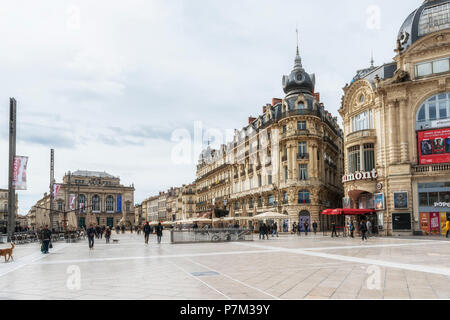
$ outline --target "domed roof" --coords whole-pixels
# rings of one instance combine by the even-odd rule
[[[400,29],[398,36],[398,41],[400,52],[404,52],[406,50],[414,43],[422,37],[437,31],[450,28],[450,0],[426,0],[422,5],[408,16]]]
[[[309,74],[303,69],[301,57],[300,57],[298,48],[297,46],[297,51],[294,68],[288,76],[283,76],[283,88],[284,92],[288,95],[293,94],[304,93],[308,93],[312,94],[314,92],[315,82],[315,74]]]

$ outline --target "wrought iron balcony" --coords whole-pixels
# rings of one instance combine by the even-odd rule
[[[309,158],[309,154],[307,153],[298,153],[297,156],[297,160],[308,160]]]

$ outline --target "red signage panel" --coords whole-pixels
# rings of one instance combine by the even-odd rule
[[[444,129],[425,131],[418,133],[419,153],[419,164],[424,165],[444,163],[450,163],[450,128],[446,128],[448,129]]]

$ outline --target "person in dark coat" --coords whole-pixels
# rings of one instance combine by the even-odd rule
[[[89,244],[89,248],[92,250],[94,246],[94,239],[96,235],[96,230],[93,226],[92,223],[89,228],[87,230],[87,235]]]
[[[98,224],[95,228],[95,235],[97,239],[100,239],[101,229],[99,225]]]
[[[260,224],[259,231],[259,237],[260,241],[262,238],[264,241],[264,236],[265,232],[264,227],[265,229],[265,224],[261,225]]]
[[[145,238],[145,244],[148,244],[149,236],[152,231],[152,229],[148,222],[146,222],[143,229],[144,234]]]
[[[49,230],[47,224],[41,232],[42,245],[41,252],[44,254],[48,254],[49,246],[49,244],[51,240],[51,231]]]
[[[105,231],[105,235],[106,243],[108,244],[110,243],[111,231],[110,227],[108,227],[110,226],[106,227]]]
[[[308,234],[309,225],[308,221],[306,221],[304,222],[304,226],[305,236],[309,235]]]
[[[126,233],[125,232],[125,227],[123,224],[121,228],[122,234]]]
[[[298,223],[297,226],[297,233],[300,237],[301,233],[301,223]]]
[[[316,221],[314,221],[312,226],[313,226],[314,235],[316,235],[317,231],[318,225]]]
[[[161,239],[163,234],[163,227],[160,222],[156,227],[156,231],[158,243],[161,243]]]
[[[353,221],[351,221],[350,228],[350,237],[353,238],[354,238],[354,233],[355,227]]]
[[[337,238],[338,236],[335,222],[332,222],[332,235],[330,236],[334,237],[335,234]]]
[[[360,224],[360,229],[362,237],[362,241],[367,240],[368,240],[367,235],[367,225],[365,220],[362,220]]]
[[[269,226],[267,226],[264,222],[264,235],[265,235],[267,240],[269,240]]]
[[[115,229],[116,229],[116,233],[119,234],[120,232],[120,227],[118,224]]]

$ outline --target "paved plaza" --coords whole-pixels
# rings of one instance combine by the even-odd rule
[[[372,238],[363,244],[360,239],[339,238],[285,235],[267,240],[257,240],[250,242],[210,244],[186,244],[174,245],[169,243],[170,233],[166,232],[159,246],[154,235],[146,247],[143,235],[129,234],[113,235],[113,239],[120,239],[119,244],[105,244],[105,240],[96,240],[95,249],[89,251],[87,240],[72,244],[57,242],[49,255],[41,255],[39,244],[17,245],[14,254],[15,262],[5,263],[0,259],[0,299],[148,299],[167,300],[192,299],[196,300],[215,299],[430,299],[450,299],[450,242],[442,238],[431,239],[417,238]]]

